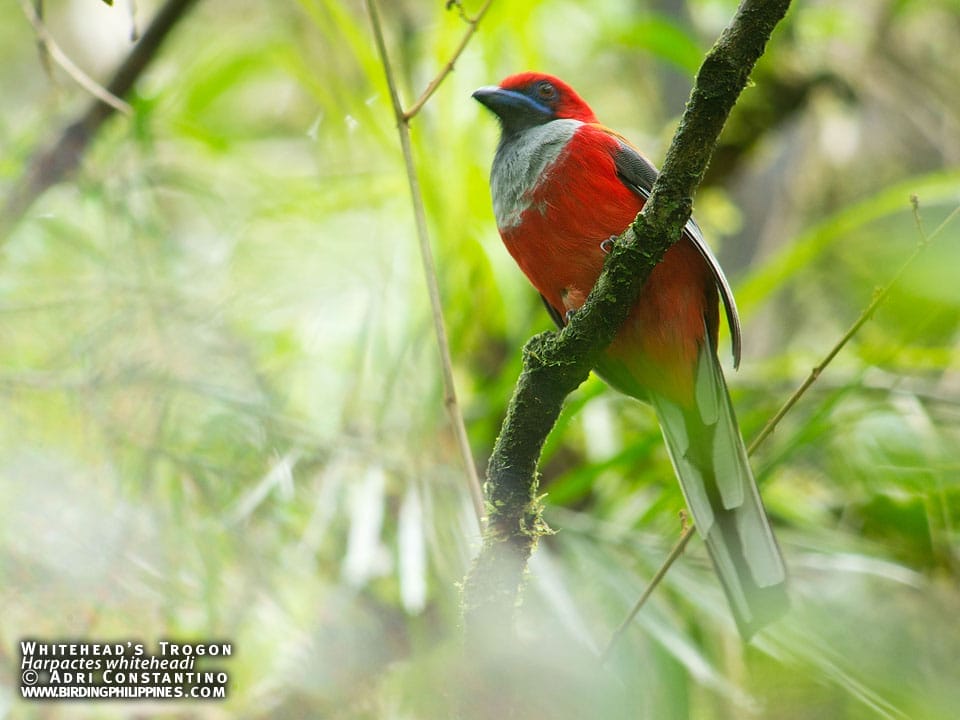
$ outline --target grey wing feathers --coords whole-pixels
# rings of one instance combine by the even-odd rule
[[[702,232],[694,220],[690,217],[684,229],[696,248],[707,262],[715,279],[724,306],[726,319],[730,330],[733,359],[735,368],[739,366],[741,354],[741,326],[732,290],[716,258],[704,239]],[[651,189],[658,175],[656,168],[634,148],[621,141],[620,152],[614,157],[618,174],[623,182],[635,192],[645,199],[649,197]]]
[[[741,326],[733,293],[728,281],[718,261],[704,238],[700,229],[695,220],[691,217],[684,228],[693,241],[695,246],[708,263],[718,287],[724,307],[725,314],[730,331],[734,368],[738,367],[740,362],[742,341],[741,334]]]

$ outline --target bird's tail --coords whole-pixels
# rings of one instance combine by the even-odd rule
[[[698,530],[705,542],[742,636],[747,640],[758,630],[784,613],[788,606],[785,565],[770,526],[753,476],[718,360],[709,343],[703,343],[698,358],[693,407],[686,407],[662,395],[650,393],[651,401],[657,411],[670,456]]]

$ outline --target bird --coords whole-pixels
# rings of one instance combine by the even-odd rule
[[[593,369],[612,388],[654,406],[666,447],[698,532],[702,536],[739,631],[745,641],[786,612],[789,606],[786,566],[763,505],[749,462],[717,353],[720,302],[729,327],[735,369],[740,364],[741,327],[731,287],[697,223],[691,217],[678,240],[654,268],[616,336]],[[647,199],[659,172],[653,164],[623,136],[600,124],[592,109],[567,83],[549,74],[525,71],[476,90],[472,96],[498,118],[501,132],[489,177],[495,221],[505,247],[537,291],[556,325],[562,328],[585,301],[600,274],[612,243],[632,223]]]

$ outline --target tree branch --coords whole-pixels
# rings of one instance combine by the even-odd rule
[[[0,216],[0,246],[6,240],[10,232],[19,222],[35,201],[48,189],[73,173],[79,165],[88,147],[104,122],[116,112],[116,107],[97,97],[80,117],[66,128],[54,143],[34,156],[29,166],[8,196]],[[115,98],[124,98],[145,69],[156,55],[161,45],[171,30],[197,0],[167,0],[141,38],[131,50],[106,87],[107,94]]]
[[[515,606],[526,565],[539,537],[548,531],[541,519],[537,466],[544,442],[559,415],[565,397],[585,380],[602,351],[612,340],[653,269],[677,238],[691,213],[693,195],[701,181],[721,129],[775,27],[788,10],[790,0],[743,0],[736,14],[702,64],[685,111],[651,195],[635,222],[622,234],[605,262],[604,270],[584,305],[562,331],[534,336],[523,349],[523,368],[489,463],[486,486],[489,514],[482,548],[464,583],[463,606],[468,642],[481,641],[488,628],[502,626]]]

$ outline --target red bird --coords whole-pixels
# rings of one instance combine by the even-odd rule
[[[716,353],[720,295],[731,332],[735,367],[740,361],[740,325],[730,286],[694,220],[689,220],[680,239],[653,270],[627,320],[599,361],[595,372],[617,390],[652,404],[657,413],[670,457],[699,532],[703,537],[744,639],[785,612],[788,605],[785,566],[760,499]],[[652,164],[622,136],[599,124],[591,108],[564,82],[546,74],[524,73],[508,77],[498,86],[479,88],[472,96],[498,116],[502,133],[493,163],[490,182],[497,227],[508,250],[539,293],[558,327],[584,302],[602,270],[608,240],[622,233],[642,208],[658,173]]]

